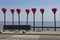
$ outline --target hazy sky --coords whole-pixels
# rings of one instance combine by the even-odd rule
[[[20,8],[22,11],[20,15],[21,15],[21,21],[26,21],[26,14],[25,9],[28,9],[26,8],[30,9],[29,20],[29,21],[33,21],[33,15],[31,11],[31,8],[36,8],[37,9],[36,14],[36,21],[41,21],[41,14],[39,10],[41,9],[39,8],[44,8],[45,10],[44,17],[44,21],[53,21],[53,14],[51,10],[53,8],[57,8],[58,10],[56,14],[56,20],[59,21],[60,21],[60,0],[0,0],[0,21],[3,21],[3,16],[4,16],[1,10],[3,8],[7,8],[7,12],[6,15],[7,19],[5,20],[10,21],[11,21],[11,16],[10,9],[12,8],[17,9],[15,8]],[[14,16],[16,22],[18,20],[17,16],[18,17],[17,13],[15,11]]]

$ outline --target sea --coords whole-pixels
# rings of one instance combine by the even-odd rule
[[[54,21],[44,21],[43,24],[43,26],[50,27],[54,27]],[[36,27],[40,27],[42,26],[42,22],[40,21],[36,21],[35,24]],[[0,30],[4,30],[3,29],[4,22],[0,21]],[[56,21],[56,27],[60,27],[60,21]],[[10,21],[8,21],[7,20],[6,25],[12,25],[12,22]],[[26,22],[24,21],[22,21],[21,20],[20,25],[26,25]],[[29,21],[28,24],[29,25],[33,26],[33,22],[31,21]],[[15,20],[14,25],[18,25],[18,22],[16,21]],[[54,28],[50,28],[49,30],[54,30]],[[44,30],[47,30],[47,28],[44,28]],[[57,28],[57,30],[60,30],[60,28]],[[30,29],[33,30],[33,29],[34,28]],[[42,28],[38,29],[41,30],[41,29]],[[35,29],[38,30],[37,28]]]

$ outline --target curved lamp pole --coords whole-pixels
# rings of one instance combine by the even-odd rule
[[[14,25],[14,14],[15,10],[14,9],[10,9],[10,11],[12,14],[12,25]]]
[[[28,15],[30,11],[31,10],[27,9],[25,11],[27,15],[27,18],[26,25],[28,25]]]
[[[16,11],[18,14],[18,25],[20,25],[20,17],[21,9],[16,9]]]
[[[32,8],[33,16],[33,25],[34,29],[33,29],[35,32],[35,16],[36,8]]]
[[[45,10],[43,9],[44,8],[40,9],[40,11],[42,15],[42,32],[43,30],[43,15]]]
[[[56,14],[57,8],[52,8],[52,12],[54,13],[54,22],[55,32],[56,30]]]
[[[6,8],[2,8],[2,12],[4,13],[4,25],[6,25],[6,13],[7,9]]]

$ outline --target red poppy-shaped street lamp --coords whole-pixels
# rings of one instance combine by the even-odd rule
[[[18,14],[18,23],[20,26],[20,17],[21,9],[16,9],[16,11]]]
[[[28,15],[30,11],[31,10],[27,9],[25,11],[27,15],[27,18],[26,25],[28,25]]]
[[[14,9],[10,9],[10,11],[12,14],[12,25],[14,25],[14,14],[15,10]]]
[[[42,15],[42,32],[43,30],[43,15],[45,11],[43,8],[41,9],[40,10],[40,11]]]
[[[57,8],[52,8],[52,12],[54,13],[54,22],[55,32],[56,30],[56,14]]]
[[[7,9],[6,8],[2,8],[2,12],[4,13],[4,25],[6,25],[6,13]]]
[[[35,32],[35,16],[36,8],[32,8],[33,16],[33,23],[34,29],[33,29]]]

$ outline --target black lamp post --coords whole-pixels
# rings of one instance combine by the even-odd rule
[[[54,22],[55,32],[56,30],[56,14],[57,8],[52,8],[52,12],[54,13]]]
[[[14,25],[14,14],[15,10],[14,9],[10,9],[10,11],[12,14],[12,25]]]
[[[32,8],[33,16],[33,25],[34,29],[33,29],[35,32],[35,16],[36,8]]]
[[[18,25],[20,25],[20,15],[21,9],[16,9],[16,11],[18,14]]]
[[[28,25],[28,15],[30,11],[31,10],[27,9],[25,11],[27,15],[27,18],[26,25]]]
[[[6,8],[2,8],[2,12],[4,13],[4,25],[6,25],[6,13],[7,9]]]
[[[42,32],[43,30],[43,15],[45,10],[43,9],[44,8],[40,9],[40,11],[42,15]]]

